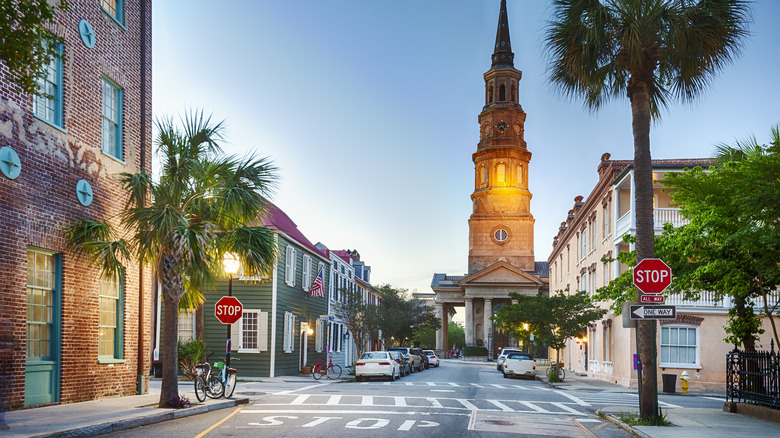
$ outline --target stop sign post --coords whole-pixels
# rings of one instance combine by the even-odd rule
[[[238,321],[242,317],[243,307],[241,302],[237,298],[230,296],[223,296],[215,305],[215,315],[222,324],[232,324]]]
[[[650,294],[654,295],[662,293],[671,283],[672,279],[672,272],[670,267],[660,259],[654,258],[645,258],[634,268],[633,275],[633,284],[644,294]]]

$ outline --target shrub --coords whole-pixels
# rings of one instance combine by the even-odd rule
[[[191,401],[185,396],[182,395],[178,396],[172,397],[169,403],[170,406],[177,409],[188,408],[191,406]]]
[[[197,376],[196,365],[204,359],[206,352],[206,347],[204,343],[197,339],[190,339],[184,341],[178,340],[178,356],[179,366],[185,380],[194,380],[195,376]]]
[[[485,347],[473,346],[465,346],[462,351],[462,355],[465,356],[487,356],[487,350]]]

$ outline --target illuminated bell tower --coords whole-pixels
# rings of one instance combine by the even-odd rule
[[[480,139],[477,150],[472,156],[475,166],[475,189],[471,197],[473,204],[473,212],[469,220],[469,252],[468,263],[469,275],[500,261],[504,261],[524,271],[534,271],[533,233],[534,219],[530,211],[530,202],[532,195],[528,189],[528,171],[531,155],[524,140],[524,124],[526,115],[518,101],[518,86],[523,73],[514,68],[507,16],[506,0],[502,0],[491,69],[484,74],[485,86],[485,105],[478,119],[480,126]]]

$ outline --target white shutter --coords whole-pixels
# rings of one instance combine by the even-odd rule
[[[303,290],[308,291],[310,287],[311,267],[311,257],[307,255],[303,255],[302,286]]]
[[[323,348],[322,343],[323,345],[323,321],[318,319],[315,323],[315,352],[322,352]]]
[[[261,351],[268,351],[268,312],[258,312],[258,349]]]
[[[241,330],[241,326],[243,323],[243,317],[236,322],[231,325],[231,351],[238,351],[241,347],[240,343],[242,343]]]
[[[296,339],[295,332],[295,322],[296,318],[295,316],[291,314],[290,333],[290,350],[292,353],[295,349],[295,337]]]
[[[285,312],[284,320],[283,339],[283,350],[287,353],[291,352],[290,345],[290,318],[291,314],[289,312]]]

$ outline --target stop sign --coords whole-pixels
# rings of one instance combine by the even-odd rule
[[[672,278],[672,272],[670,267],[660,259],[654,258],[643,259],[634,269],[633,274],[633,283],[641,291],[646,294],[658,294],[664,291],[670,285]]]
[[[224,324],[232,324],[238,321],[242,317],[243,307],[241,302],[237,298],[230,296],[223,296],[215,305],[215,315],[220,322]]]

